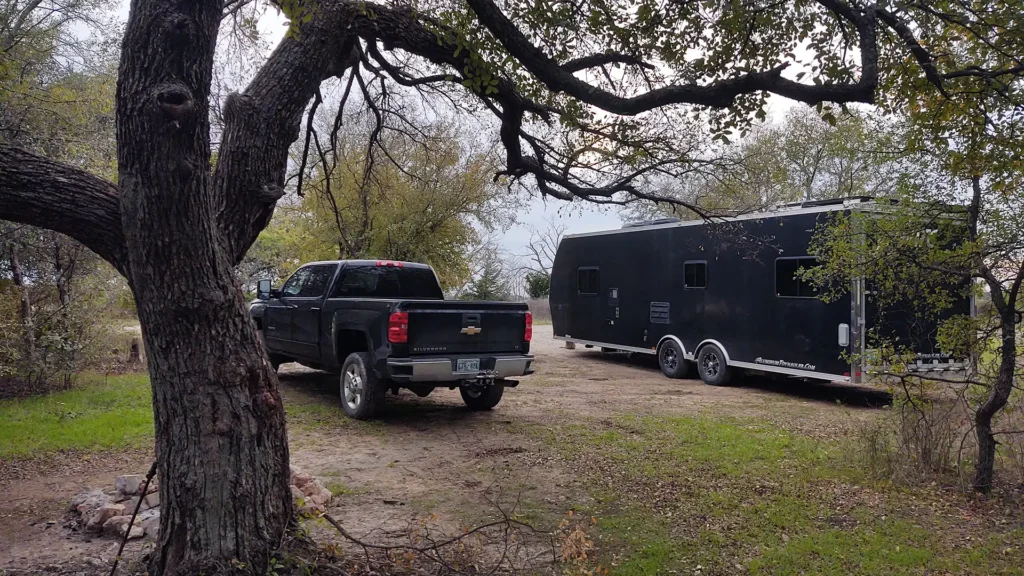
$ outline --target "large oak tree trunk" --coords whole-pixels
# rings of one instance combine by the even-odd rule
[[[152,382],[161,496],[160,548],[152,568],[155,573],[176,574],[208,573],[225,568],[233,558],[254,567],[265,567],[268,554],[279,546],[292,513],[288,482],[288,451],[283,409],[272,370],[259,351],[260,344],[237,288],[233,286],[229,265],[201,265],[156,266],[133,272],[133,284],[151,284],[152,289],[135,289]]]
[[[215,217],[219,203],[211,185],[208,107],[214,48],[221,15],[220,1],[179,2],[134,0],[123,45],[117,95],[120,204],[130,282],[138,309],[152,384],[161,497],[160,547],[151,568],[158,574],[199,574],[229,569],[234,560],[261,572],[270,552],[279,546],[291,516],[287,442],[284,414],[273,371],[266,359],[232,272],[234,256]]]

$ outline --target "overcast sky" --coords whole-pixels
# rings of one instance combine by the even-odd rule
[[[517,223],[506,231],[494,235],[504,249],[513,254],[522,254],[529,240],[532,228],[544,228],[551,219],[555,219],[567,227],[567,234],[619,228],[622,224],[618,210],[614,207],[604,207],[582,202],[570,203],[554,199],[543,200],[538,194],[522,210],[517,216]],[[269,42],[272,51],[287,30],[286,19],[273,8],[268,8],[259,22],[259,27]],[[793,105],[791,101],[773,95],[769,99],[768,111],[770,120],[779,118]],[[118,13],[123,21],[128,18],[129,0],[122,0]]]

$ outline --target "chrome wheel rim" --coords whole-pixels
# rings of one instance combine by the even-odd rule
[[[347,408],[354,411],[360,406],[363,396],[363,381],[355,365],[348,368],[343,374],[342,381],[342,392],[343,400]]]
[[[719,374],[720,368],[720,361],[716,353],[712,352],[708,352],[705,356],[701,366],[703,366],[705,375],[710,378],[714,378]]]
[[[679,360],[675,349],[670,346],[666,346],[662,352],[662,359],[664,367],[667,371],[673,371],[677,368]]]

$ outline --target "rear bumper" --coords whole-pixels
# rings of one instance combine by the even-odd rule
[[[477,372],[456,372],[456,358],[387,359],[387,377],[397,382],[447,382],[465,380],[503,379],[533,374],[532,363],[535,358],[531,355],[512,355],[504,356],[479,357],[481,369]]]

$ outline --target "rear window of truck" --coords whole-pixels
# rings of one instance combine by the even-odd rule
[[[425,268],[416,268],[389,266],[357,266],[344,269],[331,295],[332,298],[426,299],[443,299],[443,294],[432,270]]]

